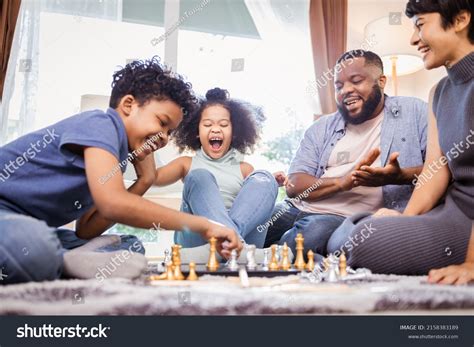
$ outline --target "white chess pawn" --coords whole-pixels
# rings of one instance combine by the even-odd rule
[[[339,263],[338,258],[331,254],[328,258],[329,260],[329,268],[326,274],[325,280],[328,282],[337,282],[339,279],[339,270],[338,272]]]
[[[247,268],[250,270],[255,270],[257,266],[257,264],[255,258],[255,254],[256,246],[254,245],[248,245],[246,246],[247,250],[247,255],[246,253],[247,261]]]
[[[277,245],[276,259],[278,264],[279,264],[282,258],[282,247],[281,245]]]
[[[269,269],[269,251],[268,249],[264,249],[264,257],[262,265],[262,270],[264,271],[268,271]]]
[[[235,249],[234,248],[231,252],[231,257],[229,261],[227,266],[230,271],[237,271],[239,267],[238,265],[237,258],[237,250]]]

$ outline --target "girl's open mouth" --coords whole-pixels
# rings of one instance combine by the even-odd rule
[[[213,139],[212,137],[209,141],[212,150],[217,151],[221,148],[223,143],[223,139],[215,137]]]

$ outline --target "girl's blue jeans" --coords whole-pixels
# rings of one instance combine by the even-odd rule
[[[255,245],[259,248],[263,248],[267,228],[257,227],[265,224],[271,217],[278,192],[278,184],[271,173],[261,170],[254,171],[244,181],[242,187],[229,210],[225,208],[215,177],[206,169],[196,169],[189,172],[184,180],[183,199],[181,211],[205,217],[235,230],[246,243]],[[176,231],[175,236],[175,242],[186,248],[204,245],[208,242],[198,234],[190,231]]]

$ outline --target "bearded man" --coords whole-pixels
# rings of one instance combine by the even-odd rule
[[[382,208],[404,210],[414,188],[412,183],[421,172],[426,152],[427,120],[427,103],[412,97],[390,97],[383,93],[387,79],[383,72],[383,64],[379,56],[370,51],[354,50],[343,54],[338,60],[335,69],[335,95],[338,111],[320,118],[307,129],[289,169],[286,191],[289,198],[276,206],[271,221],[264,226],[268,228],[265,247],[275,243],[286,244],[295,252],[295,236],[301,232],[305,240],[304,255],[310,248],[316,255],[316,261],[327,253],[327,243],[332,234],[348,216],[361,213],[373,213]],[[370,229],[366,234],[370,237]]]

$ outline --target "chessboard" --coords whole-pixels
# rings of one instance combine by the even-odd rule
[[[211,237],[210,242],[209,258],[206,264],[191,262],[187,264],[182,263],[180,254],[181,246],[176,244],[172,246],[172,254],[166,252],[164,261],[153,268],[149,277],[149,281],[158,281],[162,280],[173,281],[187,280],[192,281],[198,280],[200,276],[209,275],[228,277],[240,277],[244,282],[248,282],[248,277],[271,277],[297,275],[301,278],[314,283],[323,281],[332,282],[366,279],[371,273],[369,269],[359,269],[355,271],[348,266],[344,252],[338,257],[332,254],[325,258],[322,264],[315,264],[313,252],[309,249],[306,262],[303,255],[303,245],[304,239],[301,233],[296,236],[296,257],[293,264],[289,259],[289,249],[286,242],[282,247],[272,244],[270,261],[268,249],[264,250],[264,259],[262,263],[257,263],[255,257],[256,245],[246,245],[246,264],[239,263],[239,256],[236,250],[232,250],[230,259],[225,263],[220,263],[217,258],[216,239]]]
[[[205,264],[195,264],[195,273],[199,276],[207,275],[239,277],[239,270],[244,267],[247,273],[248,277],[272,277],[296,275],[302,272],[300,270],[293,268],[286,270],[280,270],[270,271],[262,265],[258,265],[255,269],[249,270],[245,265],[241,265],[239,269],[231,270],[225,263],[221,263],[218,269],[214,271],[210,271]],[[188,277],[190,272],[190,268],[189,264],[181,264],[181,270],[182,274],[186,277]],[[161,271],[151,268],[150,272],[152,275],[161,273]]]

